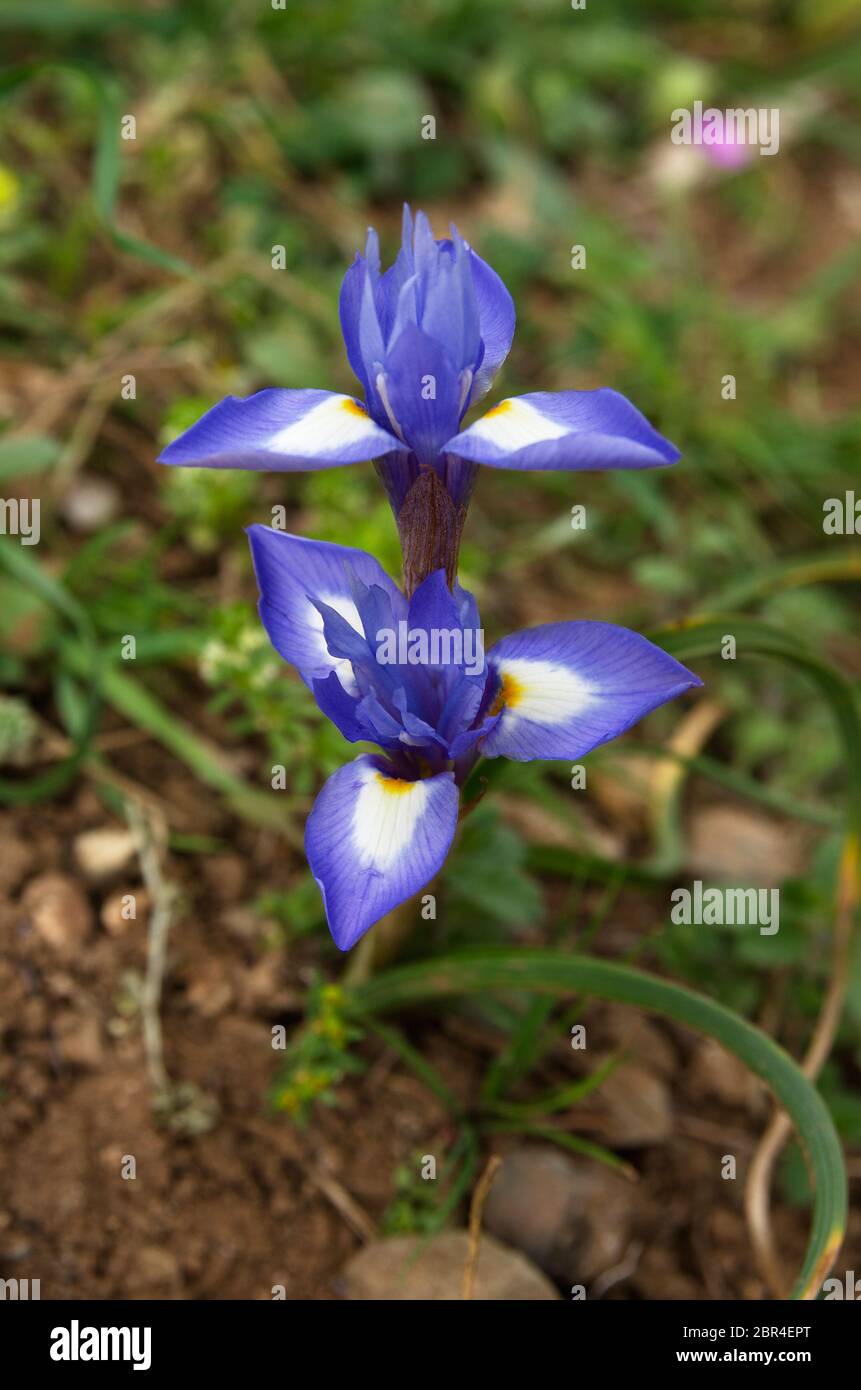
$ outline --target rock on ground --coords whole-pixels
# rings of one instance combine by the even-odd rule
[[[371,1242],[350,1259],[344,1268],[342,1278],[347,1299],[359,1301],[457,1301],[461,1299],[463,1276],[468,1254],[469,1240],[467,1231],[447,1231],[433,1238],[422,1248],[422,1240],[412,1236],[395,1236]],[[474,1299],[481,1301],[538,1301],[559,1299],[559,1294],[547,1278],[519,1252],[507,1248],[485,1232],[481,1240],[474,1287]]]
[[[21,906],[38,938],[62,957],[74,958],[93,930],[95,919],[91,905],[81,885],[74,879],[62,874],[49,872],[39,875],[29,882],[22,897]]]
[[[505,1156],[489,1193],[484,1210],[484,1225],[490,1233],[524,1252],[548,1274],[566,1283],[588,1283],[621,1260],[629,1242],[636,1193],[631,1183],[599,1163],[575,1160],[557,1150],[533,1146],[515,1150]]]
[[[74,857],[80,870],[89,882],[98,883],[111,878],[126,869],[135,858],[137,850],[135,838],[129,829],[122,827],[102,827],[82,832],[75,837],[73,844]]]

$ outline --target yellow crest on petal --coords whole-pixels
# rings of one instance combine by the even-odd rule
[[[513,708],[520,702],[525,691],[523,683],[510,674],[503,672],[501,676],[501,688],[496,696],[489,712],[492,716],[498,713],[504,708]]]
[[[378,771],[375,778],[387,795],[398,796],[406,794],[412,791],[417,784],[414,782],[389,777]]]

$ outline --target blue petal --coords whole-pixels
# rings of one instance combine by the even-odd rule
[[[436,243],[437,253],[433,272],[428,278],[421,307],[420,326],[427,335],[444,344],[458,371],[468,368],[472,371],[481,356],[481,337],[479,327],[479,316],[468,249],[453,227],[453,240]]]
[[[325,604],[344,618],[359,640],[363,641],[361,619],[354,596],[356,579],[366,586],[379,586],[388,597],[394,618],[406,617],[407,601],[373,557],[358,549],[305,539],[258,524],[247,528],[260,595],[260,615],[272,644],[283,658],[294,665],[309,686],[336,671],[343,686],[353,695],[358,694],[350,662],[333,656],[325,644],[323,619],[315,603]]]
[[[502,714],[482,747],[487,756],[504,756],[521,762],[536,759],[576,759],[628,729],[648,712],[703,682],[673,658],[638,633],[606,623],[586,621],[550,624],[510,635],[495,645],[488,654],[488,664],[497,681],[489,712]]]
[[[484,352],[471,395],[473,403],[485,393],[508,354],[514,334],[516,319],[514,301],[497,273],[471,248],[469,253],[479,318],[479,329]]]
[[[270,387],[246,398],[228,397],[213,408],[161,453],[159,462],[172,465],[281,471],[300,469],[315,470],[373,459],[395,450],[403,450],[403,445],[370,418],[362,405],[351,397],[321,390],[289,390]]]
[[[368,369],[362,355],[359,330],[359,325],[364,295],[364,287],[368,272],[364,259],[357,253],[354,261],[345,274],[341,286],[339,302],[340,321],[348,359],[355,374],[367,393],[369,388]]]
[[[509,350],[515,323],[514,302],[500,279],[451,227],[451,238],[435,240],[427,216],[419,211],[414,223],[408,206],[404,206],[402,245],[394,264],[381,276],[379,272],[379,250],[375,234],[370,231],[364,258],[359,254],[343,279],[340,302],[341,323],[350,364],[364,387],[371,417],[384,428],[388,424],[417,450],[424,462],[432,462],[442,443],[456,431],[468,405],[483,394]],[[424,335],[446,359],[446,376],[452,376],[442,399],[438,386],[436,402],[418,401],[418,417],[411,396],[420,391],[420,377],[437,374],[431,362],[406,384],[403,377],[413,364],[401,354],[409,329]],[[395,380],[389,390],[406,389],[412,400],[396,404],[377,388],[381,370]],[[469,474],[458,480],[459,489],[465,492]]]
[[[456,581],[453,590],[453,596],[457,605],[459,621],[464,628],[480,629],[480,617],[477,602],[473,594]]]
[[[413,240],[414,232],[412,218],[409,207],[406,203],[403,210],[402,245],[394,264],[382,275],[379,284],[377,298],[378,313],[384,339],[388,343],[392,339],[394,318],[403,287],[407,281],[415,278],[415,262],[413,252]]]
[[[345,618],[333,607],[319,600],[311,600],[322,617],[324,642],[330,655],[346,665],[350,678],[344,682],[349,693],[364,696],[371,695],[392,705],[395,696],[403,687],[402,668],[378,660],[376,636],[382,627],[393,631],[395,623],[390,602],[387,616],[368,636],[365,631],[363,609],[366,605],[358,602],[359,631],[355,625],[355,618]]]
[[[313,679],[312,689],[320,709],[346,739],[351,742],[369,742],[374,743],[378,741],[374,729],[362,718],[361,702],[353,695],[347,693],[337,672],[333,669],[325,679]]]
[[[680,452],[651,426],[644,416],[623,396],[608,387],[589,391],[539,392],[505,400],[479,420],[445,444],[445,450],[473,462],[496,467],[526,469],[568,469],[645,468],[676,462]]]
[[[439,569],[426,577],[410,599],[409,608],[409,629],[431,634],[434,630],[461,633],[461,606],[448,587],[444,569]]]
[[[329,926],[337,946],[345,952],[382,916],[420,891],[441,868],[450,847],[457,823],[458,795],[451,772],[412,782],[397,779],[383,759],[363,755],[334,774],[323,787],[307,822],[305,840],[309,865],[322,893]]]
[[[413,697],[413,710],[430,728],[438,745],[448,750],[456,745],[463,752],[463,738],[478,714],[486,684],[486,666],[483,645],[483,633],[478,624],[478,614],[474,599],[458,585],[454,594],[447,587],[444,570],[437,570],[425,579],[411,598],[409,612],[410,634],[427,633],[427,660],[416,673],[412,682],[407,675],[406,684]],[[423,732],[403,718],[408,733],[417,735]],[[479,733],[467,741],[475,742]]]
[[[463,391],[461,379],[452,358],[441,344],[411,323],[405,328],[385,357],[384,387],[391,410],[402,435],[422,463],[434,464],[441,447],[459,421]]]

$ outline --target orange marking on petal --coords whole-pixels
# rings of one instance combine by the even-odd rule
[[[412,791],[416,784],[412,782],[401,779],[391,778],[378,771],[376,774],[376,778],[386,794],[395,796],[403,795]]]
[[[359,416],[363,418],[367,418],[367,413],[363,406],[351,398],[346,398],[342,403],[342,409],[349,413]]]
[[[512,408],[512,402],[509,400],[504,400],[488,411],[489,412],[482,418],[486,420],[499,415],[509,412]]]
[[[501,678],[501,687],[494,700],[489,712],[492,716],[498,713],[504,708],[514,708],[522,698],[524,693],[524,686],[511,675],[503,672]]]

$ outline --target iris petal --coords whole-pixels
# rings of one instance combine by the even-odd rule
[[[308,862],[323,896],[329,926],[337,946],[345,952],[382,916],[420,891],[439,870],[450,848],[457,822],[458,792],[450,771],[417,782],[398,778],[383,759],[363,755],[334,774],[322,788],[307,823],[305,841]]]
[[[584,621],[550,624],[513,634],[496,643],[488,654],[488,663],[496,678],[495,695],[488,713],[501,715],[496,725],[487,735],[482,750],[489,756],[504,756],[521,762],[536,759],[575,759],[624,732],[647,713],[703,682],[675,659],[637,633],[608,623]]]
[[[467,460],[495,467],[525,469],[567,469],[644,468],[669,464],[679,459],[679,451],[650,425],[644,416],[621,394],[607,387],[589,391],[539,392],[504,400],[482,418],[445,444],[445,450]]]
[[[461,383],[455,363],[442,345],[413,324],[409,324],[389,351],[385,363],[385,392],[393,416],[402,434],[420,461],[432,465],[436,462],[442,445],[452,429],[456,429],[460,417]]]
[[[469,253],[479,318],[479,329],[484,350],[473,388],[471,400],[476,401],[485,393],[508,354],[514,335],[516,316],[513,299],[497,273],[471,248]]]
[[[349,660],[331,655],[324,639],[324,620],[314,602],[322,603],[345,619],[359,642],[364,628],[355,598],[354,581],[381,588],[389,598],[394,618],[407,616],[407,604],[400,591],[373,557],[358,549],[309,540],[258,524],[247,528],[260,595],[260,615],[272,643],[282,657],[296,667],[309,687],[334,671],[349,694],[356,693],[355,681]]]
[[[401,443],[372,420],[362,405],[352,397],[322,390],[289,390],[272,387],[245,398],[228,397],[203,415],[197,422],[164,450],[158,461],[168,465],[277,471],[314,470],[366,461],[403,448]]]

